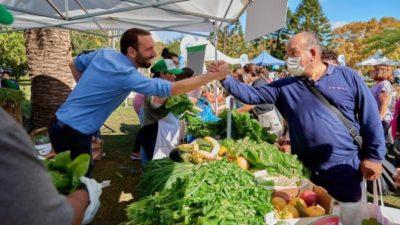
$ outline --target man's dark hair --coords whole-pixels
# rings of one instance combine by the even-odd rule
[[[336,62],[337,62],[338,55],[337,54],[335,51],[328,49],[323,49],[323,50],[321,54],[321,60],[324,61],[328,60],[332,60]]]
[[[120,50],[125,56],[127,53],[127,51],[128,47],[132,47],[136,50],[138,51],[139,44],[138,41],[138,36],[146,36],[151,35],[151,33],[145,30],[137,28],[132,28],[124,32],[120,40]]]

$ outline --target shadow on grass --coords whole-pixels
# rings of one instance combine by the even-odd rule
[[[101,160],[95,163],[93,172],[93,176],[98,181],[111,180],[111,186],[104,189],[101,198],[101,207],[92,225],[117,225],[126,221],[126,207],[131,203],[137,199],[136,196],[135,190],[141,174],[140,161],[132,161],[129,156],[129,154],[132,150],[134,145],[136,134],[139,129],[139,125],[132,125],[121,123],[118,134],[103,127],[101,131],[104,142],[104,146],[103,147],[105,155]],[[134,198],[129,200],[124,199],[131,194]]]

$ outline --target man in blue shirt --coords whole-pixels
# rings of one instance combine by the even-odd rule
[[[312,172],[311,179],[315,184],[323,186],[335,198],[340,201],[347,202],[359,201],[361,194],[360,184],[363,176],[369,180],[377,179],[380,175],[382,170],[381,162],[384,158],[386,151],[383,132],[376,104],[369,90],[357,73],[350,68],[324,64],[321,60],[321,48],[317,37],[313,33],[303,32],[292,37],[287,46],[286,52],[288,71],[296,77],[288,77],[260,87],[251,87],[238,82],[230,76],[222,82],[223,86],[234,96],[246,104],[257,104],[270,103],[275,104],[289,125],[292,148],[292,153],[297,154],[299,158]],[[299,77],[305,77],[314,81],[315,86],[332,104],[336,106],[359,132],[363,138],[363,148],[360,150],[347,129],[335,113],[321,102],[317,97],[312,94]]]
[[[213,80],[223,79],[228,74],[228,65],[223,62],[219,62],[215,65],[220,69],[215,72],[172,83],[168,81],[160,79],[153,79],[145,77],[138,71],[139,67],[148,68],[151,66],[151,60],[156,57],[155,46],[150,33],[141,29],[133,28],[125,32],[122,36],[120,42],[121,53],[111,49],[105,49],[96,51],[78,56],[70,65],[70,67],[77,84],[73,91],[71,92],[66,101],[57,111],[55,120],[50,127],[49,132],[51,142],[56,152],[71,150],[71,157],[74,158],[80,154],[85,153],[91,154],[91,136],[98,131],[109,116],[132,91],[138,92],[148,96],[162,96],[179,95],[188,92],[201,86]]]

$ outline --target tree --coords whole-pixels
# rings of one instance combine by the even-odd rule
[[[365,51],[367,53],[371,53],[375,52],[379,49],[383,50],[383,53],[389,57],[399,60],[400,58],[400,21],[395,19],[391,17],[381,18],[380,24],[381,30],[378,34],[374,34],[369,38],[365,42],[366,46],[368,46]]]
[[[32,112],[31,116],[33,129],[45,126],[54,118],[55,112],[58,108],[66,99],[75,83],[73,77],[69,68],[68,63],[72,59],[71,54],[71,42],[68,30],[60,29],[31,29],[24,32],[26,48],[26,53],[28,61],[28,71],[31,81],[31,96]]]
[[[396,42],[396,35],[397,33],[395,27],[400,26],[400,21],[390,18],[383,18],[379,21],[372,19],[367,22],[354,22],[335,29],[333,32],[334,37],[332,42],[338,54],[344,54],[348,65],[353,67],[357,63],[371,56],[376,50],[380,49],[387,54],[387,56],[395,60],[400,60],[400,48]],[[386,45],[385,40],[394,42],[392,44]]]
[[[108,42],[108,38],[101,36],[100,35],[107,35],[107,31],[91,31],[91,32],[99,34],[99,35],[98,35],[80,32],[75,31],[71,31],[70,33],[72,49],[72,55],[75,56],[82,52],[84,50],[93,50],[103,48],[109,46]]]
[[[22,32],[12,32],[0,34],[0,67],[4,69],[11,69],[14,76],[18,77],[23,75],[26,73],[27,65],[27,60],[26,56],[25,51],[24,41]],[[0,30],[9,30],[9,28],[0,28]]]
[[[302,1],[297,8],[289,24],[289,29],[297,33],[303,31],[310,31],[315,32],[324,46],[330,46],[332,38],[331,27],[329,21],[325,15],[318,0],[302,0]]]

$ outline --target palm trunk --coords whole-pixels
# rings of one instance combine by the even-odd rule
[[[69,61],[72,60],[71,51],[71,44],[68,30],[58,29],[34,29],[28,30],[24,33],[28,63],[28,71],[31,82],[31,97],[32,111],[31,116],[33,129],[47,126],[54,116],[57,109],[66,99],[75,84],[74,80],[68,65]]]

